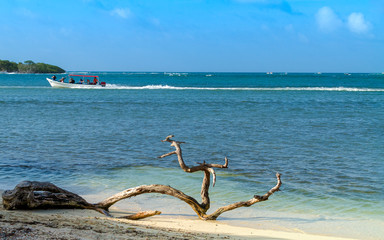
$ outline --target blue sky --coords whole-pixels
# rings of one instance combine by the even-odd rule
[[[169,71],[270,72],[384,72],[384,0],[222,0],[90,0],[0,0],[0,59],[6,59],[18,62],[28,60],[50,63],[71,71]]]

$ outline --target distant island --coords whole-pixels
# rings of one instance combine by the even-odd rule
[[[28,60],[23,63],[20,62],[18,63],[6,60],[0,60],[0,72],[6,72],[27,73],[65,73],[65,70],[57,66],[52,65],[43,63],[36,63],[31,60]]]

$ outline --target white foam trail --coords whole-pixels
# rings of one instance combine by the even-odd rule
[[[157,85],[135,86],[129,86],[113,84],[107,84],[105,89],[119,89],[138,90],[142,90],[146,89],[151,90],[161,90],[165,89],[172,90],[195,90],[226,91],[329,91],[352,92],[384,92],[384,89],[366,88],[358,88],[336,87],[284,87],[262,88],[254,88],[244,87],[246,88],[238,87],[218,88],[212,87],[178,87],[166,85]]]
[[[95,89],[100,90],[105,89],[114,90],[195,90],[218,91],[327,91],[350,92],[384,92],[384,89],[380,88],[358,88],[336,87],[284,87],[254,88],[244,87],[246,88],[238,87],[218,88],[212,87],[178,87],[166,85],[157,85],[135,86],[130,86],[114,84],[107,84],[106,87],[93,87],[95,86],[72,88],[73,89]],[[52,88],[47,86],[0,86],[0,89],[15,88],[31,88],[29,89],[37,88]]]

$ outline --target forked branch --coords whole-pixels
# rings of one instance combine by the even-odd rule
[[[158,158],[162,158],[175,154],[178,156],[178,161],[181,168],[183,170],[186,172],[191,173],[198,171],[206,171],[210,172],[213,176],[213,187],[215,184],[216,180],[216,176],[215,172],[213,168],[227,168],[228,166],[228,160],[226,156],[225,159],[225,163],[224,165],[218,164],[209,164],[205,163],[205,161],[196,166],[190,167],[186,165],[182,156],[182,151],[180,145],[181,144],[186,142],[183,142],[177,141],[170,139],[175,136],[174,135],[170,135],[165,138],[162,142],[170,142],[171,146],[175,147],[175,151],[168,153],[158,157]]]
[[[253,198],[247,201],[234,203],[223,207],[221,207],[218,209],[213,213],[207,216],[206,215],[206,220],[213,220],[217,219],[218,216],[225,212],[241,207],[247,207],[251,206],[256,203],[268,200],[269,196],[271,196],[274,192],[279,191],[282,184],[281,178],[281,174],[276,172],[277,182],[276,186],[270,189],[267,193],[262,196],[255,195]]]

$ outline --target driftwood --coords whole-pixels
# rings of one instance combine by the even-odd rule
[[[214,168],[228,168],[228,160],[225,156],[225,161],[224,165],[218,164],[209,164],[204,162],[192,167],[188,167],[185,163],[182,156],[182,151],[180,146],[183,142],[172,140],[173,135],[171,135],[161,142],[170,142],[171,146],[175,147],[175,151],[163,155],[158,158],[162,158],[176,154],[178,158],[179,165],[183,171],[190,173],[201,171],[204,173],[203,181],[201,191],[201,196],[202,202],[200,203],[195,199],[176,189],[165,185],[143,185],[127,189],[112,196],[96,204],[89,203],[84,199],[78,195],[60,188],[51,183],[25,181],[20,183],[12,190],[5,191],[2,196],[4,208],[8,210],[17,209],[62,208],[72,208],[89,209],[97,211],[109,217],[113,217],[109,212],[109,208],[118,201],[128,198],[147,193],[156,193],[169,195],[177,198],[188,204],[196,213],[200,219],[207,220],[215,220],[223,213],[241,207],[248,207],[258,202],[266,201],[274,192],[278,191],[282,183],[280,178],[282,174],[276,173],[277,184],[265,194],[261,196],[255,195],[247,201],[238,202],[225,206],[219,208],[211,214],[206,214],[210,207],[209,188],[212,173],[212,184],[214,187],[216,180],[216,176]],[[131,215],[122,217],[121,218],[136,220],[160,214],[162,213],[158,211],[146,211]]]

